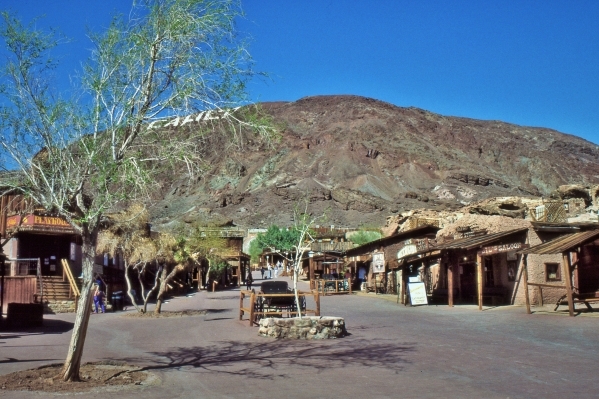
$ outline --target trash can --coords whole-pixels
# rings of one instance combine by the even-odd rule
[[[111,298],[111,302],[113,311],[122,311],[124,307],[124,295],[122,291],[116,291],[112,293]]]

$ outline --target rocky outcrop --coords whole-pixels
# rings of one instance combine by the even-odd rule
[[[297,318],[267,318],[260,320],[259,331],[260,336],[275,338],[298,339],[305,339],[309,340],[318,339],[332,339],[344,337],[347,333],[344,319],[339,317],[306,316],[301,319]]]

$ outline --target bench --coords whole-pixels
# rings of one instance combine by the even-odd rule
[[[574,293],[572,295],[573,299],[572,303],[584,303],[589,311],[593,311],[593,309],[589,303],[599,302],[599,293],[595,292],[585,293],[580,294]],[[554,311],[557,311],[560,305],[568,304],[567,295],[568,294],[564,294],[563,296],[559,298],[555,306]]]

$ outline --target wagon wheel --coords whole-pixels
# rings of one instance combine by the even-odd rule
[[[264,316],[264,315],[257,312],[263,312],[264,306],[263,299],[264,298],[258,297],[254,304],[254,320],[257,324]]]

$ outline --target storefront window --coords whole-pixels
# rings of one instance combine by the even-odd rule
[[[517,266],[517,262],[514,260],[509,260],[507,263],[507,267],[508,281],[513,283],[516,279]]]
[[[492,258],[488,257],[484,258],[484,262],[485,282],[485,287],[494,287],[494,280],[493,265]]]
[[[546,279],[546,281],[560,281],[561,279],[559,267],[559,263],[545,263]]]

